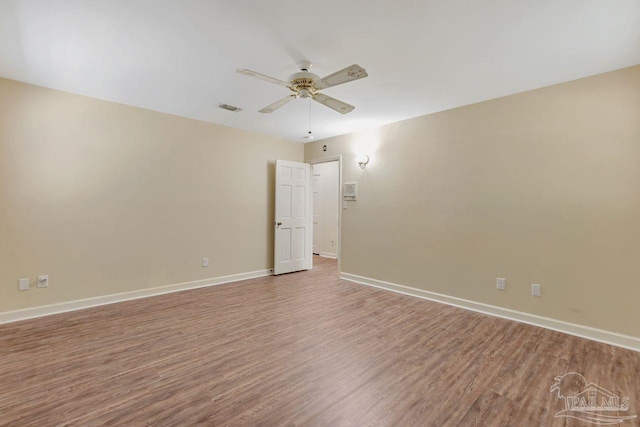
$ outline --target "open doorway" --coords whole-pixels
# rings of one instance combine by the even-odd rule
[[[341,218],[340,200],[341,194],[341,156],[324,159],[311,162],[312,172],[313,204],[313,254],[321,257],[340,260],[340,243],[341,234],[340,230]]]

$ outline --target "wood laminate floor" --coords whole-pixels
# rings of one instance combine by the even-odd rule
[[[574,371],[616,394],[630,396],[630,409],[620,415],[640,414],[640,353],[337,279],[335,261],[316,257],[313,271],[264,278],[153,297],[0,326],[0,425],[23,426],[74,425],[124,425],[353,426],[593,426],[572,418],[553,418],[565,405],[550,389],[555,376]],[[638,418],[624,422],[622,426],[640,426]]]

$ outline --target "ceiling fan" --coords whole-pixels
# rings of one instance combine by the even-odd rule
[[[312,63],[308,61],[301,61],[299,65],[301,71],[292,75],[285,81],[258,73],[247,69],[238,69],[237,72],[244,75],[256,78],[286,87],[293,92],[293,93],[260,110],[261,113],[270,113],[280,108],[291,101],[298,98],[310,98],[342,114],[346,114],[352,111],[355,107],[349,104],[323,94],[319,92],[320,90],[367,77],[368,75],[365,69],[356,64],[352,65],[327,76],[322,78],[315,74],[309,72]]]

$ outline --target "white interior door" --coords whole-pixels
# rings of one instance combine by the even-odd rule
[[[323,234],[322,221],[322,212],[323,208],[322,199],[322,178],[320,174],[316,174],[312,167],[313,177],[313,250],[313,254],[320,254],[322,250],[322,238]]]
[[[275,236],[274,267],[274,274],[281,274],[308,269],[312,268],[312,241],[311,237],[312,223],[311,203],[312,199],[311,178],[311,168],[309,164],[280,160],[276,160]]]

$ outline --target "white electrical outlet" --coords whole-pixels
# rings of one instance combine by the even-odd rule
[[[28,278],[23,278],[19,279],[19,289],[20,291],[24,291],[29,290],[30,282]]]
[[[496,281],[496,286],[498,290],[506,290],[506,280],[507,279],[498,277]]]
[[[202,267],[208,267],[209,265],[209,258],[207,257],[203,258],[202,259]]]
[[[532,296],[535,296],[540,297],[541,295],[541,285],[539,284],[532,284],[531,287],[531,292]]]
[[[44,288],[49,286],[49,282],[48,275],[39,275],[37,279],[37,287],[40,288]]]

